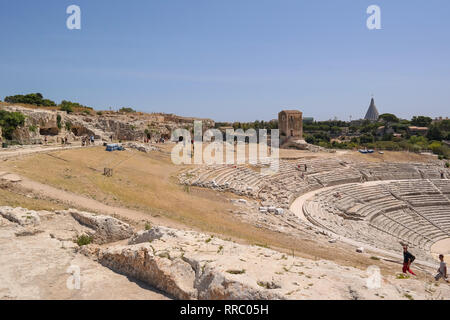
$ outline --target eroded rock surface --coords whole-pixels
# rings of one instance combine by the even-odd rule
[[[99,215],[95,215],[91,213],[86,212],[82,212],[74,209],[71,209],[66,212],[71,214],[73,218],[82,224],[91,228],[96,232],[91,234],[95,243],[101,244],[106,243],[113,242],[129,238],[133,235],[133,230],[131,226],[115,218],[109,216]]]
[[[28,225],[24,226],[6,219],[0,216],[0,300],[31,299],[165,299],[168,297],[143,283],[139,283],[119,274],[78,252],[80,248],[75,242],[78,236],[87,232],[89,228],[80,224],[69,214],[41,211],[36,211],[42,222],[37,226]],[[74,276],[78,271],[80,278],[79,287],[74,286]]]
[[[170,297],[181,299],[450,299],[450,287],[446,284],[436,284],[433,280],[413,279],[397,279],[395,275],[383,275],[377,286],[376,267],[367,271],[339,265],[333,262],[322,260],[315,261],[292,256],[263,247],[237,244],[202,233],[159,227],[133,234],[130,226],[117,219],[74,210],[52,212],[46,211],[35,212],[40,221],[38,225],[21,225],[23,212],[27,217],[30,210],[19,208],[0,207],[0,299],[74,299],[97,298],[114,299],[138,298],[163,299]],[[81,270],[81,287],[75,290],[66,284],[73,271]],[[81,247],[75,242],[79,235],[92,233],[96,243]],[[119,245],[111,242],[128,238]],[[168,296],[162,295],[156,288]]]
[[[22,226],[33,225],[40,225],[40,219],[38,213],[35,211],[22,208],[0,207],[0,215],[4,218],[12,222],[18,223]]]
[[[374,274],[353,268],[341,266],[329,261],[314,261],[290,256],[264,247],[242,245],[212,237],[205,234],[162,227],[155,227],[150,230],[138,232],[130,240],[128,246],[113,246],[105,249],[92,245],[91,250],[102,264],[114,270],[145,282],[180,299],[378,299],[382,297],[386,299],[405,299],[410,296],[419,299],[426,299],[438,296],[450,297],[450,289],[445,285],[428,292],[423,289],[424,283],[418,280],[389,278],[381,280],[381,287],[371,288],[369,277]]]

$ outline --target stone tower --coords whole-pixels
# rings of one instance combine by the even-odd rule
[[[364,119],[366,120],[373,121],[377,121],[379,117],[379,114],[377,109],[375,105],[374,98],[372,98],[371,101],[369,108],[366,114]]]
[[[302,112],[295,110],[284,110],[279,113],[278,117],[278,121],[279,125],[278,126],[280,133],[280,138],[285,139],[292,139],[290,138],[302,139],[303,133],[303,121]]]

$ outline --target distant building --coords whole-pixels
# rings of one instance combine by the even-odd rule
[[[364,119],[366,120],[373,121],[377,121],[379,117],[379,113],[375,105],[374,98],[372,98],[371,101],[369,108],[366,114]]]
[[[303,116],[301,111],[295,110],[284,110],[279,113],[278,118],[280,138],[290,139],[293,138],[302,139],[303,135]]]
[[[379,126],[376,131],[376,135],[381,136],[390,134],[394,134],[394,129],[389,127],[387,128],[384,126]]]
[[[433,123],[436,123],[441,122],[445,120],[449,120],[449,118],[447,117],[443,118],[445,117],[436,117],[433,121]]]
[[[408,128],[408,133],[414,135],[425,135],[427,134],[429,129],[428,127],[423,127],[411,126],[409,127]]]

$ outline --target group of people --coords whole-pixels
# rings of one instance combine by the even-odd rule
[[[61,138],[61,145],[63,146],[68,144],[68,137],[66,136],[63,138]]]
[[[154,143],[158,144],[159,143],[165,143],[165,138],[161,137],[162,138],[156,139],[155,138]],[[152,143],[151,138],[147,137],[144,137],[144,143]]]
[[[94,145],[95,143],[95,138],[92,134],[92,136],[88,137],[90,136],[83,136],[82,139],[82,146],[87,146],[91,144]]]
[[[409,273],[416,276],[416,275],[410,268],[415,259],[415,256],[411,254],[408,250],[408,246],[407,245],[403,245],[403,256],[404,256],[402,272],[405,274]],[[441,254],[439,255],[440,265],[437,271],[438,272],[435,276],[435,280],[437,281],[441,279],[442,279],[448,283],[450,283],[448,277],[446,264],[444,261],[444,256],[445,255]]]

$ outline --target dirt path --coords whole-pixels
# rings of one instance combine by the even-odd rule
[[[0,149],[0,159],[16,158],[17,157],[29,155],[36,153],[43,153],[55,151],[60,151],[64,150],[82,148],[87,148],[80,145],[72,145],[68,146],[54,145],[46,145],[48,146],[40,145],[37,146],[29,146],[21,148],[13,149]],[[93,145],[89,147],[94,147]]]
[[[116,207],[107,205],[99,201],[83,196],[66,191],[47,185],[20,176],[21,181],[17,182],[16,186],[31,192],[37,195],[55,200],[76,208],[81,208],[85,210],[100,213],[107,215],[118,216],[134,223],[146,222],[150,222],[151,224],[162,225],[175,228],[183,229],[182,226],[170,220],[160,217],[155,217],[147,213],[121,207]]]

